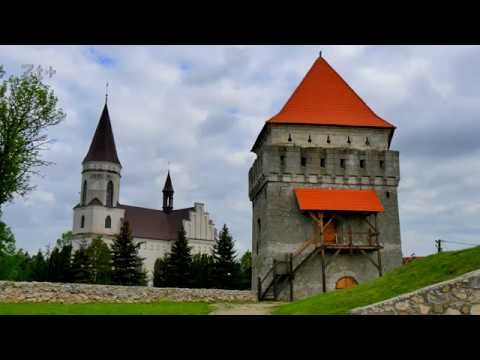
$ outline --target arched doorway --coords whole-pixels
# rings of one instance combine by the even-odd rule
[[[346,277],[342,277],[336,281],[336,289],[342,289],[354,287],[359,283],[353,277],[349,276],[344,276]]]
[[[325,218],[324,223],[329,225],[325,226],[324,233],[324,242],[328,244],[336,243],[337,228],[337,224],[335,219]]]

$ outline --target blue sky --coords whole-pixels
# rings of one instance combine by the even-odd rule
[[[43,155],[56,165],[42,169],[43,176],[32,178],[37,189],[24,198],[18,198],[4,208],[3,220],[12,228],[19,246],[33,252],[51,242],[72,227],[72,209],[79,200],[81,162],[87,151],[105,99],[105,83],[109,82],[109,108],[119,156],[123,166],[120,200],[124,203],[161,209],[163,185],[169,161],[175,193],[175,207],[188,207],[196,201],[204,202],[218,228],[227,222],[242,253],[251,245],[251,207],[247,193],[247,174],[254,157],[249,151],[264,122],[276,113],[288,98],[321,50],[326,59],[377,113],[397,126],[391,149],[400,151],[401,182],[399,189],[400,217],[404,255],[434,253],[434,240],[438,238],[455,241],[478,243],[480,207],[479,177],[480,87],[480,46],[312,46],[0,46],[0,62],[9,73],[21,73],[23,63],[53,67],[57,73],[47,81],[53,86],[67,115],[66,121],[50,131],[49,137],[56,140]],[[462,245],[447,244],[446,249],[462,248]]]

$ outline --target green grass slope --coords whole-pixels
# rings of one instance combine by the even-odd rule
[[[339,290],[317,295],[277,307],[273,313],[278,314],[348,314],[353,308],[364,306],[388,299],[430,285],[456,277],[468,272],[480,269],[480,246],[460,251],[444,252],[419,259],[385,274],[383,277],[361,284],[354,288]]]
[[[46,303],[0,303],[0,315],[207,315],[211,310],[210,305],[206,303],[194,302],[160,302],[156,303],[133,303],[129,304],[125,303],[98,303],[76,304]]]

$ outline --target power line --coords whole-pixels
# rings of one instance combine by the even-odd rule
[[[442,242],[451,243],[466,245],[476,246],[480,245],[480,244],[476,243],[478,244],[470,243],[461,242],[453,241],[441,240]]]

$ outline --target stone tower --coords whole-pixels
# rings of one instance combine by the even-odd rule
[[[118,158],[108,110],[106,102],[88,152],[82,163],[83,168],[81,182],[80,202],[74,209],[74,218],[73,235],[82,234],[82,238],[95,234],[111,236],[118,232],[124,210],[117,207],[119,198],[121,171],[121,165]]]
[[[266,122],[252,149],[257,156],[249,172],[249,194],[253,209],[252,253],[253,275],[252,284],[260,299],[298,299],[320,292],[353,286],[378,276],[400,265],[402,260],[397,193],[399,178],[399,153],[389,149],[395,127],[374,113],[366,104],[325,60],[319,57],[279,113]]]
[[[173,209],[173,199],[174,191],[169,171],[168,172],[167,177],[162,193],[163,191],[163,211],[168,213],[172,211]]]

